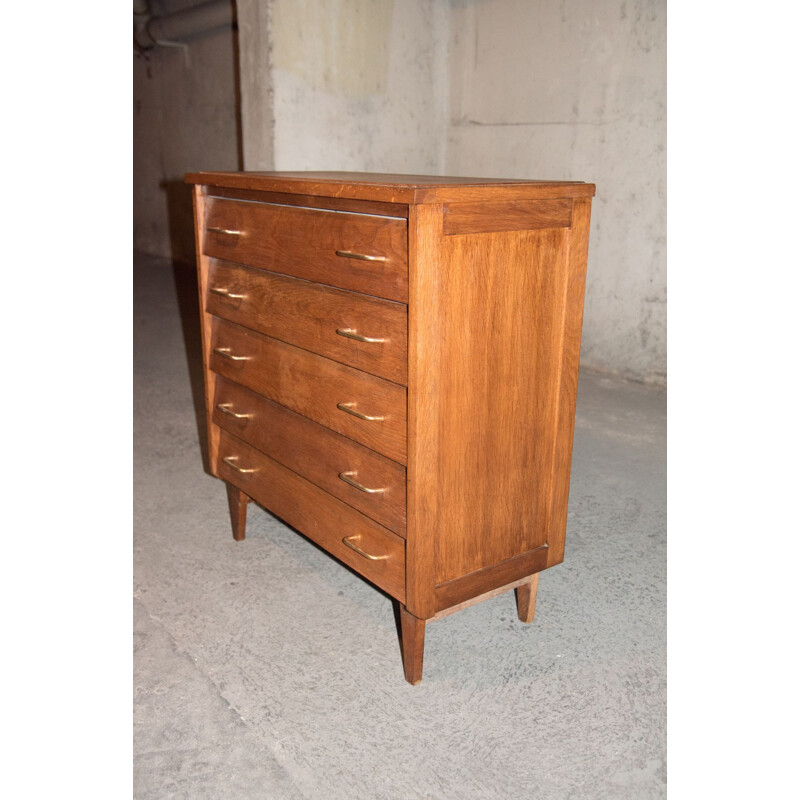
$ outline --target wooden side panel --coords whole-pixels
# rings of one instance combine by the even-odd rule
[[[210,318],[206,311],[206,303],[209,268],[209,259],[202,251],[202,234],[205,215],[205,197],[201,186],[194,186],[193,201],[195,224],[195,238],[197,261],[200,316],[202,343],[203,370],[205,390],[205,402],[208,451],[208,463],[205,468],[213,475],[219,477],[216,471],[219,436],[219,429],[211,423],[211,412],[215,388],[215,377],[209,368],[209,363],[211,344],[211,327]]]
[[[566,279],[565,259],[569,228],[440,237],[423,262],[415,258],[417,287],[411,301],[418,303],[413,320],[416,338],[416,451],[409,463],[409,492],[415,491],[414,523],[409,505],[409,535],[413,523],[416,538],[435,540],[434,582],[437,586],[535,550],[547,544],[555,479],[552,474],[558,403]],[[439,232],[443,228],[439,209]]]
[[[571,466],[584,301],[591,209],[591,199],[575,200],[573,223],[568,242],[568,254],[565,260],[566,280],[564,301],[562,353],[556,416],[552,471],[554,475],[553,498],[548,526],[549,534],[548,567],[563,562]]]

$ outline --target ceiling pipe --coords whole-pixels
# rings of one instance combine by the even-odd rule
[[[137,27],[134,34],[134,43],[138,49],[147,50],[157,45],[174,45],[183,40],[224,27],[232,27],[234,20],[232,0],[210,0],[210,1],[176,13],[160,17],[151,17],[142,25]],[[147,4],[134,2],[134,13],[140,14],[139,8],[144,5],[146,11]]]

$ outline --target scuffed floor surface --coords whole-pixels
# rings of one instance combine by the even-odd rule
[[[513,594],[503,595],[428,625],[423,682],[414,688],[404,681],[393,609],[386,597],[258,507],[250,506],[246,541],[236,544],[231,538],[224,485],[204,472],[197,293],[192,270],[142,256],[135,257],[134,354],[135,513],[134,544],[134,783],[136,800],[249,798],[325,800],[505,800],[512,797],[581,800],[665,798],[666,794],[666,402],[665,391],[581,373],[565,563],[541,574],[535,623],[527,627],[516,618]]]

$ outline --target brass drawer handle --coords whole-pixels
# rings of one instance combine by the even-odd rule
[[[388,558],[388,555],[373,555],[366,552],[351,541],[354,539],[360,539],[360,535],[352,535],[354,536],[344,537],[342,541],[346,545],[362,556],[370,560],[384,560]]]
[[[382,343],[387,340],[383,338],[374,338],[365,336],[358,334],[356,330],[348,328],[341,328],[336,330],[336,334],[348,338],[361,342],[372,343]]]
[[[217,404],[216,408],[223,413],[238,419],[251,418],[253,415],[249,413],[237,413],[231,409],[232,404],[228,403],[226,404]]]
[[[382,421],[386,418],[383,416],[369,416],[358,411],[353,408],[354,403],[338,403],[337,408],[360,419],[368,421]]]
[[[237,236],[244,235],[244,232],[237,230],[218,227],[212,227],[210,226],[205,229],[209,232],[212,232],[225,235]]]
[[[341,473],[338,475],[339,479],[365,493],[374,494],[386,492],[385,488],[369,488],[355,481],[352,476],[357,476],[357,472],[350,471]]]
[[[224,458],[223,457],[223,462],[228,466],[240,473],[253,473],[258,470],[255,468],[244,468],[237,466],[234,462],[239,458],[235,456],[229,456]]]
[[[216,294],[232,299],[242,299],[247,296],[242,294],[237,294],[231,293],[228,289],[220,287],[210,287],[209,291]]]
[[[358,253],[352,251],[340,250],[336,250],[335,252],[337,256],[373,262],[383,262],[387,261],[387,257],[383,256],[377,256]]]
[[[230,352],[230,348],[216,347],[218,348],[214,348],[213,352],[225,358],[235,361],[243,361],[250,360],[250,356],[240,356],[234,355]]]

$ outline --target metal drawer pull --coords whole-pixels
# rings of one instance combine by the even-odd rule
[[[351,541],[354,539],[360,539],[360,535],[352,535],[354,536],[344,537],[342,541],[346,545],[362,556],[370,560],[384,560],[388,558],[388,555],[373,555],[366,552]]]
[[[382,416],[372,416],[366,415],[356,410],[352,407],[354,403],[338,403],[337,408],[360,419],[370,421],[382,421],[386,418]]]
[[[367,261],[379,262],[383,262],[387,261],[387,257],[383,256],[377,256],[358,253],[352,251],[340,250],[336,250],[335,252],[337,256]]]
[[[234,462],[239,458],[235,456],[229,456],[224,458],[223,457],[223,462],[230,467],[240,473],[253,473],[258,470],[254,468],[244,468],[237,466]]]
[[[242,294],[237,294],[231,293],[228,289],[219,287],[210,287],[209,291],[216,294],[232,299],[242,299],[246,296]]]
[[[341,328],[336,330],[336,334],[348,338],[361,342],[372,343],[382,343],[387,340],[383,338],[376,338],[368,337],[358,334],[356,330],[348,328]]]
[[[251,418],[253,415],[249,413],[237,413],[231,409],[232,404],[228,403],[229,404],[217,404],[217,408],[223,413],[238,419]]]
[[[243,361],[250,360],[250,356],[239,356],[231,354],[230,348],[224,348],[218,347],[213,350],[214,353],[231,360],[238,361]]]
[[[361,491],[369,494],[384,493],[386,488],[369,488],[364,486],[353,479],[353,476],[357,476],[357,472],[350,471],[341,473],[338,475],[339,479]]]
[[[213,227],[209,226],[206,230],[209,232],[212,232],[220,234],[235,236],[244,235],[242,231],[217,227]]]

